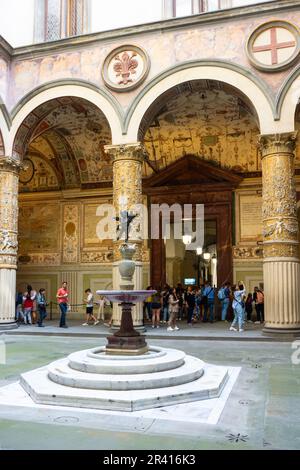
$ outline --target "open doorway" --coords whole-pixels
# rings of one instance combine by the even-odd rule
[[[174,222],[170,222],[170,237],[165,240],[165,254],[166,252],[165,262],[166,282],[173,287],[180,283],[184,286],[192,285],[197,286],[203,285],[205,281],[209,281],[211,285],[216,286],[218,282],[217,275],[217,225],[216,220],[206,220],[204,223],[204,242],[202,246],[198,246],[196,250],[189,249],[189,245],[184,243],[184,239],[176,239],[174,235]]]

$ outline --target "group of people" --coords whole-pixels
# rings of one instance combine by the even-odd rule
[[[239,283],[231,286],[230,283],[226,283],[218,290],[207,282],[199,287],[188,286],[185,290],[179,282],[176,288],[165,285],[163,289],[156,288],[156,294],[148,297],[144,304],[144,318],[152,323],[152,328],[160,328],[159,322],[168,324],[167,330],[170,331],[178,330],[177,320],[186,317],[188,326],[192,326],[195,319],[200,321],[213,323],[215,319],[215,302],[217,297],[221,304],[221,320],[226,321],[228,317],[229,307],[232,307],[234,318],[230,329],[235,331],[238,324],[239,331],[243,331],[243,326],[246,321],[252,321],[253,305],[255,306],[256,314],[256,319],[255,323],[264,323],[264,292],[256,286],[254,292],[247,295],[243,283]],[[147,290],[153,290],[152,286],[148,286]]]
[[[252,321],[253,305],[255,305],[256,315],[256,323],[264,323],[264,292],[256,286],[254,292],[247,295],[245,288],[242,282],[232,286],[227,282],[218,290],[207,282],[199,287],[188,286],[185,290],[180,283],[174,288],[166,284],[163,289],[157,288],[155,294],[147,298],[144,304],[144,313],[147,320],[152,322],[152,328],[159,328],[161,321],[168,325],[167,330],[172,331],[180,330],[176,321],[186,317],[188,326],[192,326],[195,319],[205,322],[214,322],[215,314],[215,305],[216,295],[221,304],[221,321],[227,321],[230,304],[235,315],[230,330],[243,332],[245,321]],[[37,292],[29,284],[25,293],[18,292],[16,302],[16,321],[31,324],[37,321],[38,327],[44,327],[43,321],[47,316],[47,308],[46,291],[43,287]],[[90,288],[85,290],[86,296],[83,300],[86,307],[86,317],[83,327],[90,324],[97,325],[102,319],[104,322],[104,309],[108,301],[102,295],[97,303],[99,306],[97,319],[94,314],[94,296]],[[69,296],[67,282],[63,282],[56,295],[60,313],[59,327],[68,328],[66,321],[67,313],[70,309]],[[151,285],[147,290],[153,290]],[[108,325],[111,326],[112,319]]]
[[[168,331],[178,330],[179,328],[176,323],[177,319],[181,320],[182,318],[187,317],[187,324],[192,327],[194,318],[207,322],[214,322],[215,288],[211,286],[209,282],[202,286],[193,288],[189,285],[186,290],[179,282],[176,287],[171,287],[166,284],[163,289],[156,288],[156,294],[148,297],[144,304],[144,310],[146,319],[152,322],[152,328],[158,328],[162,316],[162,322],[168,324]],[[146,289],[153,290],[152,285]]]
[[[32,324],[37,322],[39,327],[44,327],[43,322],[47,315],[46,309],[47,305],[46,298],[45,296],[46,292],[44,288],[39,289],[39,291],[34,290],[31,285],[27,285],[27,290],[23,293],[18,291],[16,298],[16,320],[18,323],[22,322],[25,324]]]
[[[18,292],[16,298],[16,320],[18,323],[31,324],[37,323],[38,327],[44,327],[43,321],[47,316],[47,309],[48,303],[46,300],[46,292],[45,288],[41,288],[37,293],[29,284],[25,293]],[[83,300],[86,307],[86,318],[83,324],[85,326],[93,322],[92,324],[97,325],[101,320],[104,321],[104,313],[105,305],[109,302],[102,295],[97,303],[99,305],[97,319],[94,315],[94,296],[90,288],[85,290],[86,297]],[[59,327],[64,328],[68,328],[66,321],[67,312],[70,311],[71,307],[69,301],[70,294],[68,288],[67,282],[64,281],[58,290],[56,296],[60,313]]]

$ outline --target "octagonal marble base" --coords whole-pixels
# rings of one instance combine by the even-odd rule
[[[25,390],[36,403],[42,404],[106,410],[127,411],[134,411],[202,400],[219,397],[229,377],[227,367],[207,365],[202,361],[177,350],[150,347],[149,352],[142,356],[130,357],[105,355],[104,348],[81,351],[72,354],[66,358],[51,363],[48,367],[38,369],[22,374],[20,383]]]

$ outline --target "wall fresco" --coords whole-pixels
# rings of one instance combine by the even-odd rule
[[[178,95],[174,97],[167,96],[158,103],[156,114],[151,123],[145,123],[149,126],[145,136],[145,145],[149,154],[149,162],[144,164],[144,176],[150,176],[154,171],[163,169],[173,162],[185,155],[190,154],[198,156],[217,165],[233,169],[238,172],[260,171],[261,165],[257,147],[257,136],[259,132],[256,118],[252,110],[237,96],[230,93],[221,85],[207,80],[207,84],[192,82],[184,88],[178,89]]]
[[[60,219],[60,208],[58,203],[41,203],[33,202],[31,203],[20,203],[19,214],[19,255],[30,255],[31,252],[39,252],[41,253],[45,251],[52,252],[56,252],[60,250],[59,241]]]
[[[22,182],[22,171],[21,171],[19,183],[19,192],[25,192],[46,191],[59,189],[60,185],[58,180],[57,175],[53,167],[43,158],[39,156],[35,155],[29,155],[31,161],[33,165],[33,172],[32,179],[27,182]]]

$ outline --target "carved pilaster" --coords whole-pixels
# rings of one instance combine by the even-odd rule
[[[296,137],[296,132],[282,134],[262,135],[259,139],[262,157],[263,204],[262,208],[263,230],[264,278],[265,302],[265,317],[266,321],[264,333],[269,334],[287,333],[293,335],[300,334],[300,294],[299,290],[300,274],[298,239],[298,225],[296,203],[296,192],[294,176],[294,153]]]
[[[18,232],[18,174],[21,166],[20,162],[8,157],[1,157],[0,160],[0,268],[4,267],[8,269],[11,268],[16,269],[16,263],[18,244],[17,238]]]
[[[8,329],[16,327],[15,316],[15,298],[17,257],[18,243],[17,239],[18,233],[18,176],[21,165],[20,162],[10,157],[0,157],[0,329]]]

